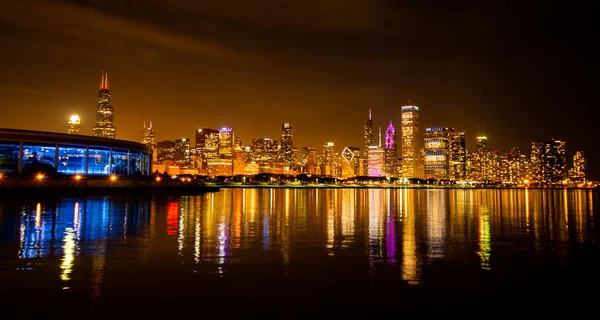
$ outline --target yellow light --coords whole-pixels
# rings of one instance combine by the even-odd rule
[[[187,181],[190,182],[191,180],[191,178],[187,178]]]
[[[82,178],[81,175],[75,175],[74,179],[78,181]]]
[[[42,174],[38,174],[37,177],[38,180],[40,180],[44,179],[44,175]]]
[[[529,180],[526,179],[524,180],[523,181],[524,184],[529,184]]]
[[[112,181],[116,181],[117,180],[117,176],[115,175],[111,175],[110,180]]]
[[[157,176],[155,180],[157,181],[155,182],[160,182],[161,181],[161,177],[159,177]]]

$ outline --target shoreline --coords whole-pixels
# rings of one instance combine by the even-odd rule
[[[599,188],[593,187],[520,187],[472,187],[442,186],[429,186],[405,185],[399,186],[385,185],[381,186],[373,185],[297,185],[226,185],[210,184],[206,186],[215,186],[222,189],[245,188],[268,189],[272,188],[307,189],[327,188],[336,189],[443,189],[466,190],[482,190],[505,189],[513,189],[517,190],[522,189],[547,189],[560,190],[564,189],[583,190],[594,190]]]

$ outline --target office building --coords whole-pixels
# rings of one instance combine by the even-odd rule
[[[178,165],[182,167],[188,167],[190,164],[190,139],[185,138],[175,140],[174,155],[174,162]]]
[[[155,137],[155,131],[152,124],[151,120],[148,127],[146,127],[145,121],[143,124],[143,128],[141,134],[141,143],[147,146],[152,149],[153,153],[153,161],[157,161],[157,147]]]
[[[175,142],[173,141],[167,141],[169,140],[165,141],[158,142],[157,147],[157,162],[162,163],[174,163],[175,155]]]
[[[391,120],[390,123],[386,131],[385,136],[385,175],[388,177],[398,177],[397,168],[397,160],[398,156],[397,151],[397,141],[395,127],[394,129],[393,125]]]
[[[385,176],[385,150],[377,146],[370,146],[368,150],[368,177],[380,177]]]
[[[566,142],[552,138],[552,139],[544,143],[542,166],[542,184],[548,185],[561,184],[567,176],[566,163]]]
[[[206,170],[207,166],[206,160],[211,159],[218,158],[219,142],[219,130],[204,127],[206,128],[196,129],[196,144],[197,156],[201,157],[202,168]]]
[[[234,139],[235,134],[232,128],[223,127],[219,129],[219,143],[218,154],[220,158],[232,158],[232,153],[234,145],[235,137]]]
[[[332,176],[333,174],[332,170],[333,168],[334,156],[333,158],[334,153],[333,148],[334,148],[334,144],[333,142],[329,142],[323,146],[322,160],[321,165],[321,175],[324,176]]]
[[[289,170],[292,168],[295,163],[293,148],[293,128],[292,123],[282,123],[281,144],[281,155],[282,161],[285,167]]]
[[[444,127],[432,127],[425,129],[424,138],[424,149],[425,153],[424,166],[425,179],[429,179],[431,178],[441,180],[448,179],[449,175],[449,162],[450,158],[449,149],[449,136],[451,129]]]
[[[373,140],[373,130],[372,111],[373,110],[369,109],[369,116],[367,121],[365,122],[363,130],[363,158],[366,160],[368,159],[368,153],[369,147],[373,145],[374,141]],[[368,161],[367,161],[364,166],[363,170],[363,175],[368,176]]]
[[[570,173],[570,177],[573,182],[577,183],[581,183],[586,182],[586,178],[587,164],[583,150],[577,150],[573,158],[573,166]]]
[[[402,156],[402,175],[406,178],[420,178],[421,149],[419,141],[419,107],[412,105],[405,105],[401,107],[401,134]]]
[[[466,146],[465,131],[458,131],[450,130],[448,139],[449,147],[449,179],[457,181],[461,181],[466,179]]]

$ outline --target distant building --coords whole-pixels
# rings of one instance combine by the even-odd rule
[[[238,146],[236,146],[233,152],[233,175],[244,175],[245,173],[245,166],[244,153],[242,148]]]
[[[188,167],[190,164],[190,139],[185,138],[175,140],[174,157],[174,162],[179,165],[183,167]]]
[[[566,163],[566,142],[559,140],[555,140],[554,138],[544,143],[543,155],[542,182],[547,185],[558,184],[567,178]]]
[[[425,159],[424,168],[425,178],[428,179],[432,178],[440,180],[447,179],[449,178],[449,162],[450,158],[449,151],[449,137],[450,129],[446,127],[434,127],[425,129],[424,138]]]
[[[402,159],[403,168],[402,173],[403,177],[409,178],[420,177],[420,168],[421,150],[419,140],[419,107],[412,105],[405,105],[401,107],[401,129]]]
[[[324,176],[332,176],[333,174],[332,170],[333,166],[333,156],[334,152],[333,151],[334,144],[333,142],[329,142],[323,146],[323,161],[321,167],[321,175]]]
[[[155,137],[155,131],[152,124],[151,120],[148,127],[146,127],[146,123],[144,121],[143,128],[141,134],[141,143],[147,146],[152,149],[153,153],[153,161],[157,161],[157,147]]]
[[[224,158],[231,158],[234,145],[235,135],[232,128],[223,127],[219,129],[219,147],[218,151],[219,157]]]
[[[157,162],[162,163],[173,163],[175,158],[175,142],[173,141],[162,141],[157,143]]]
[[[532,142],[531,145],[530,158],[527,176],[528,176],[530,183],[542,183],[543,179],[542,171],[543,169],[543,143],[539,142]]]
[[[368,150],[368,177],[380,177],[385,176],[385,150],[377,146],[370,146]]]
[[[303,147],[302,152],[302,158],[301,163],[303,164],[304,168],[304,173],[314,175],[312,174],[316,174],[314,170],[318,167],[317,164],[317,152],[315,148],[307,147]]]
[[[577,150],[573,158],[573,166],[570,173],[570,177],[573,182],[580,183],[585,182],[586,178],[587,164],[583,150]]]
[[[114,110],[110,102],[110,88],[108,78],[108,74],[103,73],[99,90],[96,114],[96,122],[93,131],[93,136],[115,139],[116,137],[116,129],[114,125]]]
[[[272,160],[272,161],[279,160],[281,155],[280,150],[280,146],[277,140],[275,140],[265,137],[261,139],[253,139],[252,154],[253,155],[252,160],[255,161],[260,162]]]
[[[282,159],[284,166],[291,170],[294,164],[293,139],[293,128],[292,123],[282,123],[281,145],[281,149]]]
[[[219,142],[219,130],[204,127],[206,128],[196,129],[196,148],[197,154],[201,159],[202,164],[201,167],[205,170],[207,165],[206,162],[207,159],[211,159],[218,158]]]
[[[374,141],[373,140],[373,130],[372,111],[373,110],[369,109],[369,116],[367,121],[366,121],[364,125],[363,136],[363,148],[364,146],[363,155],[363,159],[367,160],[369,147],[373,145]],[[363,174],[364,176],[368,176],[368,162],[365,162],[365,165],[363,167]]]
[[[72,134],[76,135],[80,134],[80,117],[77,115],[73,115],[69,118],[68,123],[68,134]]]
[[[385,136],[385,175],[388,177],[398,177],[397,166],[397,157],[398,159],[397,150],[397,145],[396,132],[391,120],[390,123],[386,131]]]
[[[207,159],[208,175],[211,176],[231,176],[233,172],[233,159],[229,158],[230,159],[224,158],[219,158],[215,159]]]
[[[449,177],[451,180],[460,181],[466,179],[466,146],[465,131],[458,131],[450,130],[448,139],[449,143]]]

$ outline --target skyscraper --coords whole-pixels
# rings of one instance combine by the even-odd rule
[[[190,165],[190,139],[185,138],[175,140],[174,159],[175,163],[181,166],[186,167]]]
[[[543,151],[542,182],[547,185],[562,183],[562,180],[566,178],[566,142],[559,140],[555,140],[554,138],[544,143]]]
[[[98,97],[98,101],[96,113],[96,123],[93,129],[93,136],[108,138],[112,139],[116,138],[116,129],[113,122],[114,111],[112,106],[110,103],[110,88],[108,78],[108,74],[103,72]]]
[[[424,135],[425,160],[424,167],[425,178],[444,179],[448,179],[449,173],[449,137],[450,129],[446,127],[434,127],[430,128],[426,128]]]
[[[530,158],[528,172],[528,176],[531,183],[541,183],[543,179],[542,175],[543,161],[543,143],[539,142],[532,142],[531,145]]]
[[[218,153],[220,158],[231,158],[234,145],[234,133],[232,128],[223,127],[219,129],[219,144]]]
[[[141,143],[144,144],[149,147],[152,148],[153,154],[153,159],[157,160],[157,148],[155,138],[155,131],[152,124],[151,120],[150,123],[148,127],[146,127],[146,123],[144,121],[143,128],[141,134]]]
[[[202,159],[202,168],[206,168],[207,163],[206,162],[207,159],[211,159],[218,158],[219,138],[219,130],[209,128],[196,129],[196,145],[197,153]]]
[[[323,146],[323,160],[321,168],[321,175],[327,176],[331,176],[333,174],[332,170],[333,166],[333,150],[334,144],[333,142],[329,142]]]
[[[465,131],[456,131],[452,130],[449,134],[449,178],[452,180],[464,180],[466,177],[466,148]]]
[[[160,163],[172,163],[174,159],[175,155],[175,142],[166,140],[168,141],[164,141],[158,142],[157,147],[157,161]]]
[[[77,115],[73,115],[69,118],[68,123],[69,127],[68,130],[68,134],[73,134],[78,135],[80,132],[80,117]]]
[[[570,178],[577,183],[586,182],[586,177],[587,165],[584,153],[582,150],[577,150],[573,158],[573,166],[571,170]]]
[[[418,122],[419,118],[419,107],[412,105],[405,105],[401,107],[401,130],[402,136],[401,140],[402,146],[402,176],[408,178],[419,177],[419,168],[420,151]]]
[[[294,164],[293,141],[293,128],[292,123],[282,123],[281,145],[281,149],[282,159],[284,166],[291,170]]]
[[[373,110],[369,109],[369,116],[367,121],[365,122],[364,127],[363,137],[364,143],[363,158],[366,160],[368,159],[368,151],[370,146],[373,145],[373,130],[372,111]],[[369,161],[364,161],[364,170],[363,174],[368,177],[368,162]]]
[[[394,128],[391,120],[390,123],[386,131],[385,136],[385,172],[386,176],[391,177],[397,177],[397,141],[395,128]]]
[[[384,149],[377,146],[370,146],[368,150],[368,177],[380,177],[385,176],[385,153]]]

